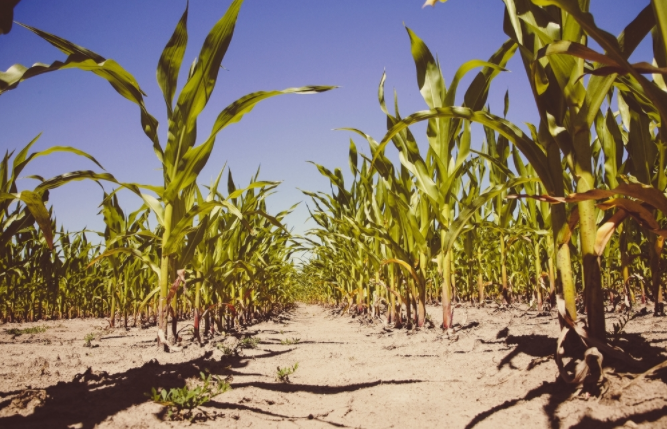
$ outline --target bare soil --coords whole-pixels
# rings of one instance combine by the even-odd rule
[[[628,322],[617,344],[643,362],[643,368],[631,369],[605,359],[606,383],[593,396],[565,384],[559,378],[553,358],[559,326],[554,313],[545,316],[519,308],[512,309],[457,307],[458,333],[449,336],[438,329],[393,330],[361,318],[341,317],[322,307],[300,304],[294,311],[227,336],[215,336],[204,346],[192,344],[177,352],[165,353],[156,349],[155,328],[106,329],[107,322],[96,318],[3,325],[0,329],[0,428],[166,428],[192,425],[204,427],[249,427],[474,428],[566,428],[667,427],[667,370],[625,387],[637,374],[667,359],[667,320],[643,313]],[[232,390],[216,397],[198,412],[201,421],[170,421],[163,406],[150,402],[144,394],[154,388],[180,387],[206,370],[231,380]],[[223,356],[222,345],[232,348],[243,337],[259,338],[257,349],[244,349],[240,355]],[[290,383],[276,381],[276,369],[299,363]],[[33,326],[46,326],[46,332],[16,336],[7,331]],[[438,307],[427,308],[435,324],[440,322]],[[93,348],[84,347],[84,335],[94,333]],[[608,314],[607,327],[611,330],[619,315]],[[584,351],[573,342],[572,353],[581,355]],[[296,340],[296,344],[280,344],[284,340]],[[186,330],[190,321],[178,325]]]

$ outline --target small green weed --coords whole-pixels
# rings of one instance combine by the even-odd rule
[[[281,340],[281,344],[286,345],[298,344],[300,342],[300,338],[296,338],[292,337],[294,338]]]
[[[84,347],[92,347],[92,343],[91,342],[95,339],[95,335],[91,333],[88,333],[84,338],[85,344],[84,342]]]
[[[230,356],[238,353],[236,348],[229,347],[223,344],[220,343],[216,345],[218,349],[221,350],[224,356]]]
[[[239,344],[241,348],[248,349],[256,349],[259,343],[259,339],[249,337],[242,340],[241,340]]]
[[[150,393],[144,394],[154,402],[169,408],[167,416],[172,420],[185,419],[192,421],[194,418],[193,410],[198,407],[209,402],[214,397],[228,391],[231,387],[225,380],[200,372],[202,385],[192,388],[185,386],[181,388],[173,388],[169,390],[152,388]]]
[[[36,327],[31,327],[22,329],[14,328],[6,330],[7,333],[11,335],[18,336],[25,334],[34,334],[46,332],[47,328],[43,326],[34,326]]]
[[[289,376],[295,372],[298,368],[298,363],[299,362],[295,363],[293,367],[289,367],[280,368],[282,367],[277,367],[277,373],[276,380],[279,381],[286,383],[290,383],[290,381]]]

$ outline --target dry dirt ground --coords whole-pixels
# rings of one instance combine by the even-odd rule
[[[210,419],[192,424],[200,427],[317,428],[341,427],[382,428],[562,428],[667,427],[667,370],[622,389],[632,378],[619,376],[632,370],[619,366],[606,366],[607,392],[601,397],[582,395],[558,379],[553,357],[559,324],[553,316],[542,316],[516,308],[507,311],[458,307],[454,316],[460,330],[451,337],[434,328],[415,331],[385,329],[381,323],[371,324],[347,316],[338,317],[320,306],[299,305],[296,309],[273,320],[257,324],[228,337],[216,336],[206,346],[191,345],[178,352],[166,353],[156,350],[155,328],[107,330],[105,320],[68,320],[5,325],[0,327],[0,428],[158,428],[189,426],[189,421],[167,421],[165,407],[148,401],[144,393],[155,387],[179,387],[205,370],[231,379],[232,390],[216,397],[203,408]],[[649,312],[628,322],[619,344],[644,361],[644,370],[667,359],[667,318],[653,318]],[[245,335],[260,339],[256,349],[244,349],[239,356],[224,356],[217,344],[232,345]],[[289,384],[276,381],[276,368],[299,363]],[[6,330],[45,325],[46,332],[16,336]],[[90,332],[96,335],[92,348],[83,347],[83,337]],[[435,323],[439,323],[437,306],[427,308]],[[607,325],[610,330],[617,316],[608,314]],[[299,339],[296,344],[280,344],[285,340]]]

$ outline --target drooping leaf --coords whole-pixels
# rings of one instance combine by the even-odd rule
[[[43,199],[42,193],[26,190],[22,191],[21,193],[11,194],[0,193],[0,199],[5,200],[20,200],[25,204],[39,226],[45,239],[49,249],[53,250],[53,238],[54,236],[51,219],[49,212],[46,208]]]
[[[396,123],[387,133],[378,147],[379,152],[384,149],[393,136],[412,124],[433,118],[442,117],[458,117],[485,125],[501,134],[517,146],[535,169],[546,190],[551,193],[555,189],[548,164],[546,155],[540,147],[522,131],[510,122],[483,111],[475,112],[468,108],[460,107],[447,107],[417,112]]]
[[[139,105],[141,112],[141,122],[145,133],[153,143],[154,150],[159,159],[162,160],[162,151],[157,134],[157,120],[146,110],[143,99],[144,94],[133,76],[112,59],[107,59],[96,53],[57,36],[27,25],[18,23],[34,33],[68,55],[66,62],[56,61],[49,65],[38,63],[29,68],[19,64],[12,65],[6,72],[0,72],[0,94],[17,87],[19,83],[27,79],[41,74],[63,69],[73,68],[91,72],[107,80],[118,93],[129,100]]]

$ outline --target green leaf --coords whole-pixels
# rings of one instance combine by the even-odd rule
[[[63,152],[72,153],[87,158],[103,169],[102,165],[92,156],[81,150],[67,146],[54,146],[45,150],[31,153],[26,159],[21,152],[14,160],[14,168],[17,175],[30,161],[31,161],[39,157],[48,155],[57,152]],[[38,139],[38,135],[24,150],[28,148]],[[17,161],[21,158],[25,159]]]
[[[581,10],[578,0],[532,0],[535,4],[542,5],[553,5],[557,6],[571,15],[586,33],[598,43],[605,52],[604,57],[608,58],[608,62],[614,62],[615,64],[609,64],[610,67],[618,67],[633,76],[641,86],[646,95],[652,102],[662,118],[667,118],[667,95],[657,86],[642,76],[640,72],[631,66],[627,61],[629,53],[626,49],[622,50],[618,40],[614,36],[603,30],[597,27],[591,14]],[[641,23],[645,25],[650,25],[650,20],[645,20]],[[593,122],[589,115],[590,120],[589,124]]]
[[[175,253],[184,239],[186,235],[193,231],[194,228],[192,227],[195,217],[203,217],[216,207],[220,207],[222,203],[215,201],[207,202],[200,206],[196,205],[191,208],[187,212],[172,229],[167,242],[163,243],[162,250],[163,254],[168,255]]]
[[[230,196],[236,191],[236,187],[232,176],[231,167],[228,172],[227,188],[228,190],[229,198],[232,199],[236,197]]]
[[[108,81],[116,91],[124,97],[140,106],[142,127],[147,136],[152,140],[155,153],[162,161],[162,151],[157,134],[157,120],[149,114],[145,107],[143,99],[144,94],[133,76],[113,60],[105,58],[91,51],[59,37],[21,23],[16,23],[31,31],[69,56],[65,62],[56,61],[49,65],[38,63],[29,68],[18,64],[13,65],[5,72],[0,72],[0,94],[17,87],[19,83],[29,78],[45,73],[63,69],[74,68],[86,71],[90,71]]]
[[[465,207],[451,225],[443,240],[441,248],[442,248],[443,254],[447,254],[451,249],[454,243],[470,219],[475,213],[480,208],[488,202],[506,190],[515,187],[524,183],[536,181],[534,178],[513,178],[504,184],[492,186],[485,191],[478,197],[473,200],[469,206]]]
[[[205,236],[209,223],[209,217],[207,216],[202,218],[196,227],[196,228],[193,234],[190,234],[186,245],[184,250],[179,257],[178,266],[184,267],[190,262],[194,255],[197,247],[202,240]]]
[[[222,61],[231,42],[237,19],[243,0],[234,0],[224,15],[214,26],[206,37],[191,75],[180,93],[173,115],[174,119],[170,124],[169,129],[171,135],[168,144],[168,153],[170,149],[177,150],[175,146],[181,143],[182,133],[191,134],[194,128],[196,119],[206,105],[215,86]],[[179,160],[174,158],[166,160],[173,166]]]
[[[161,272],[159,267],[155,264],[151,260],[148,254],[145,254],[138,250],[133,248],[123,247],[120,247],[107,250],[103,253],[95,258],[88,264],[87,269],[93,265],[100,260],[104,258],[118,254],[125,254],[136,257],[138,259],[147,267],[151,269],[155,274],[159,280],[161,276]]]
[[[163,200],[167,203],[174,203],[178,198],[179,192],[195,182],[199,174],[206,164],[214,146],[215,137],[209,139],[201,145],[189,149],[182,158],[180,162],[180,168],[172,178],[164,192]]]
[[[410,38],[412,55],[416,66],[418,85],[423,98],[431,109],[443,106],[446,90],[445,83],[439,68],[432,54],[426,45],[410,28],[406,27],[406,29]]]
[[[224,109],[218,116],[211,131],[211,135],[214,135],[229,125],[240,121],[244,115],[251,111],[260,101],[279,95],[288,94],[311,94],[325,92],[337,88],[334,86],[305,86],[297,88],[288,88],[283,90],[265,91],[260,91],[248,94],[235,101]]]
[[[605,55],[599,53],[579,43],[563,40],[559,40],[546,46],[539,51],[536,60],[543,58],[550,55],[561,54],[566,54],[584,59],[586,60],[620,68],[621,66],[613,59]]]
[[[144,202],[153,212],[155,214],[159,224],[164,227],[165,226],[164,217],[164,208],[160,202],[154,197],[150,195],[142,193],[139,193]]]
[[[366,139],[369,144],[370,148],[374,158],[374,166],[383,178],[387,179],[393,170],[393,165],[391,161],[384,155],[384,150],[378,151],[379,144],[369,135],[360,130],[352,128],[339,128],[335,130],[345,130],[354,132],[360,135]],[[362,152],[362,157],[366,157],[363,154]]]
[[[487,100],[489,87],[493,79],[499,74],[501,69],[492,67],[484,67],[484,69],[478,73],[469,86],[464,97],[464,105],[474,110],[482,110]],[[504,68],[509,60],[513,57],[518,45],[512,39],[508,39],[489,59],[488,62]]]
[[[187,21],[189,5],[188,1],[186,8],[171,37],[163,51],[158,64],[157,73],[157,80],[164,97],[167,107],[169,119],[172,115],[172,103],[176,88],[179,73],[186,47],[188,38],[187,29]]]
[[[290,233],[285,227],[277,218],[266,213],[265,211],[261,210],[253,210],[255,211],[247,212],[246,215],[254,214],[258,214],[266,219],[272,224],[282,230],[288,234],[290,234]]]
[[[259,188],[273,187],[277,186],[282,182],[272,181],[255,181],[246,187],[241,189],[237,189],[232,192],[228,195],[227,199],[232,199],[237,198],[241,195],[249,190]],[[231,174],[230,177],[231,179]]]
[[[40,133],[32,140],[18,153],[14,159],[13,164],[13,171],[14,181],[17,177],[16,176],[22,171],[23,167],[27,164],[26,160],[30,149],[37,140],[41,137],[41,133]]]
[[[500,71],[507,71],[506,69],[494,63],[480,60],[470,60],[459,67],[446,94],[444,101],[444,106],[454,106],[456,93],[460,80],[470,71],[479,67],[483,67],[487,70]]]
[[[237,100],[222,111],[215,122],[209,138],[199,146],[188,148],[178,163],[178,169],[172,176],[164,195],[165,201],[170,202],[176,199],[179,191],[193,183],[207,162],[214,145],[217,133],[230,124],[237,122],[260,101],[276,95],[295,93],[296,94],[311,94],[330,90],[335,87],[313,86],[297,88],[290,88],[280,91],[258,92],[247,95]]]
[[[618,42],[622,52],[626,59],[629,58],[630,54],[631,54],[655,25],[655,17],[651,5],[647,5],[630,24],[628,24],[618,38]]]
[[[56,176],[44,181],[35,188],[35,192],[42,193],[45,191],[57,188],[65,184],[73,181],[90,180],[98,181],[100,180],[109,181],[115,183],[119,183],[114,177],[114,176],[108,173],[98,173],[88,170],[83,170],[79,171],[75,171]]]
[[[617,173],[618,175],[617,155],[616,151],[618,147],[612,132],[613,128],[616,127],[616,133],[618,133],[618,125],[615,120],[613,113],[608,108],[606,118],[600,113],[598,113],[595,123],[597,134],[601,144],[605,159],[604,163],[605,175],[605,181],[610,188],[614,188],[618,186]]]
[[[349,161],[350,170],[355,178],[356,178],[358,171],[358,164],[357,149],[355,144],[353,140],[351,138],[350,141],[348,161]]]
[[[484,111],[475,112],[468,108],[462,107],[445,107],[430,110],[417,112],[398,122],[388,131],[378,147],[378,151],[382,151],[395,135],[412,124],[437,117],[456,117],[480,123],[498,132],[517,146],[535,169],[540,179],[549,193],[554,192],[553,180],[548,165],[546,155],[537,143],[531,139],[517,127],[509,122]]]
[[[473,150],[470,151],[485,159],[489,162],[495,167],[502,171],[507,177],[512,178],[516,175],[504,164],[499,161],[495,158],[486,153]]]
[[[14,198],[23,202],[35,219],[43,234],[49,249],[53,250],[53,232],[51,218],[48,210],[47,210],[43,201],[42,193],[26,190],[25,190],[17,194],[10,194]],[[9,194],[0,194],[3,198]]]

